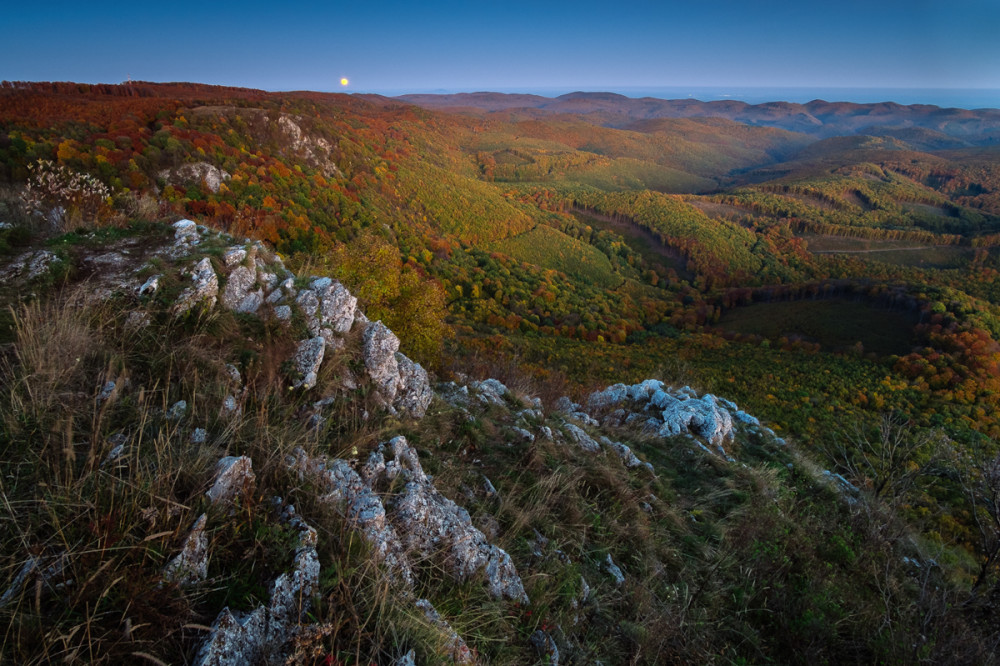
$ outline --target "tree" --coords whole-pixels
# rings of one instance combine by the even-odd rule
[[[935,469],[941,457],[943,434],[932,430],[919,430],[906,418],[896,413],[882,413],[873,429],[858,425],[846,440],[828,452],[838,465],[860,486],[869,488],[873,496],[894,504],[912,488],[917,479]]]
[[[964,496],[969,505],[972,522],[978,534],[978,547],[980,558],[980,570],[972,588],[973,596],[990,578],[995,578],[1000,569],[1000,455],[994,446],[989,454],[982,448],[974,450],[970,455],[965,465],[958,470],[958,477],[961,484]]]

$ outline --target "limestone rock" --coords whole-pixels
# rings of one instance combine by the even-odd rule
[[[427,373],[420,364],[414,362],[404,355],[397,352],[395,356],[399,373],[399,389],[396,403],[396,407],[409,413],[415,418],[422,418],[430,404],[433,396]]]
[[[398,658],[393,664],[393,666],[416,666],[415,656],[415,652],[412,648],[404,655]]]
[[[202,514],[196,521],[187,537],[180,553],[166,565],[163,571],[163,576],[166,581],[176,583],[183,587],[199,583],[207,578],[208,570],[208,540],[205,534],[205,529],[207,522],[207,514]]]
[[[559,660],[559,652],[555,642],[552,637],[542,630],[537,630],[530,636],[530,641],[544,663],[550,666],[558,666]]]
[[[339,459],[328,462],[308,458],[301,449],[297,449],[292,464],[301,476],[309,475],[327,492],[319,499],[334,504],[351,524],[362,533],[370,545],[377,560],[385,564],[388,569],[408,586],[412,587],[414,580],[413,573],[405,554],[403,546],[394,528],[387,522],[385,509],[380,498],[347,462]]]
[[[625,582],[625,577],[621,569],[614,562],[609,552],[603,564],[603,569],[612,577],[617,587],[621,585]]]
[[[263,303],[264,294],[262,289],[252,290],[257,281],[256,272],[251,268],[244,266],[239,266],[230,273],[221,299],[223,307],[241,313],[255,313]]]
[[[345,460],[319,461],[307,458],[300,450],[292,463],[300,472],[316,479],[327,492],[322,499],[336,504],[349,523],[362,531],[379,560],[412,588],[415,579],[408,558],[432,558],[441,562],[447,575],[461,583],[483,573],[492,597],[528,602],[521,580],[508,554],[488,541],[485,535],[473,525],[468,512],[437,491],[431,479],[423,470],[416,452],[402,436],[380,445],[369,457],[359,474]],[[392,486],[397,478],[405,482],[401,492],[381,497],[375,489]]]
[[[312,596],[316,590],[319,582],[320,565],[315,546],[316,531],[294,515],[294,509],[290,507],[292,516],[291,524],[299,530],[299,536],[292,573],[281,574],[272,585],[268,606],[259,606],[252,613],[236,615],[225,607],[213,624],[211,633],[196,657],[195,663],[201,666],[227,666],[239,664],[285,664],[283,648],[294,635],[299,624],[309,609]]]
[[[593,453],[597,453],[601,450],[600,445],[584,431],[577,426],[571,423],[565,423],[564,428],[570,439],[586,451]]]
[[[167,419],[173,421],[178,421],[185,416],[187,409],[187,402],[184,400],[179,400],[171,406],[166,415]]]
[[[391,519],[408,551],[415,552],[421,557],[444,556],[449,574],[461,583],[484,571],[490,592],[496,598],[506,598],[527,603],[528,599],[509,554],[488,542],[484,534],[474,526],[467,511],[439,493],[421,468],[417,454],[403,437],[397,437],[390,441],[394,458],[385,463],[385,476],[391,479],[400,474],[407,482],[399,498],[392,503]],[[375,471],[379,466],[379,459],[389,448],[384,444],[373,454]]]
[[[139,287],[138,292],[139,296],[155,294],[159,287],[159,282],[162,276],[158,274],[150,277]]]
[[[650,471],[654,471],[651,464],[642,462],[627,445],[614,441],[602,436],[600,439],[601,443],[615,451],[622,460],[623,464],[630,469],[643,466],[647,467]]]
[[[340,282],[335,282],[321,290],[317,289],[320,306],[319,310],[321,324],[326,327],[341,335],[347,333],[353,325],[357,300]]]
[[[250,458],[243,456],[238,457],[232,456],[223,457],[217,464],[215,478],[211,488],[205,493],[212,503],[231,502],[250,488],[255,479]]]
[[[209,258],[205,257],[195,266],[192,275],[192,286],[182,292],[174,306],[173,312],[177,315],[184,314],[200,303],[204,303],[209,307],[214,306],[217,300],[219,284],[217,276]]]
[[[247,251],[243,247],[237,246],[232,246],[223,255],[223,261],[227,267],[231,268],[242,262],[247,257]]]
[[[477,382],[473,382],[469,385],[476,393],[477,399],[482,403],[488,405],[504,405],[504,399],[507,395],[509,390],[501,381],[491,378],[485,380]]]
[[[211,193],[218,193],[223,182],[230,180],[231,174],[207,162],[186,163],[173,169],[162,170],[156,175],[170,183],[191,183],[204,184]]]
[[[184,242],[190,242],[197,239],[199,235],[198,227],[197,223],[189,219],[181,219],[172,225],[175,231],[175,241]]]
[[[47,250],[38,251],[25,253],[19,256],[7,265],[7,267],[0,271],[0,279],[7,280],[14,278],[19,278],[25,280],[31,280],[47,272],[53,264],[60,261],[57,255]]]
[[[446,645],[445,652],[455,664],[466,665],[476,664],[476,658],[465,642],[451,627],[427,599],[418,599],[415,605],[422,611],[429,622],[443,632],[446,638]]]
[[[326,344],[322,336],[317,337],[300,342],[294,359],[296,369],[301,377],[294,385],[297,388],[311,389],[317,381],[317,373],[323,360]]]
[[[399,368],[396,356],[399,346],[399,339],[380,321],[368,325],[364,332],[362,349],[364,362],[369,376],[374,383],[380,395],[390,404],[395,400],[399,387]]]
[[[706,395],[701,398],[690,398],[683,400],[672,398],[669,402],[661,401],[663,408],[662,415],[664,425],[660,429],[660,435],[665,436],[675,435],[689,431],[704,438],[717,447],[721,447],[723,443],[733,438],[733,422],[731,414],[719,405],[714,396]]]

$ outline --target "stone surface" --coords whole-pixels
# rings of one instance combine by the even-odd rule
[[[467,511],[437,491],[431,479],[423,470],[417,453],[402,436],[381,445],[371,454],[359,474],[345,460],[319,461],[309,459],[300,451],[292,464],[303,474],[308,474],[319,481],[327,492],[323,500],[335,503],[348,521],[362,531],[378,559],[411,587],[415,581],[409,562],[411,558],[430,559],[441,564],[445,574],[461,583],[483,574],[491,596],[528,603],[528,598],[512,561],[506,552],[489,542],[484,534],[474,526]],[[397,487],[396,479],[405,483],[396,494],[379,495],[377,491],[384,487]]]
[[[415,418],[422,418],[430,404],[433,396],[427,373],[420,364],[414,362],[404,355],[397,352],[395,356],[399,373],[399,388],[395,405],[398,408],[407,412]]]
[[[505,401],[505,397],[508,393],[508,389],[501,381],[491,378],[485,380],[471,383],[470,387],[475,391],[477,399],[481,402],[488,405],[504,405]]]
[[[336,333],[340,335],[346,334],[352,328],[354,321],[354,312],[358,301],[340,282],[335,282],[321,290],[316,290],[319,295],[319,313],[321,325],[331,329]]]
[[[186,415],[187,409],[187,402],[184,400],[179,400],[173,404],[166,414],[167,419],[173,421],[177,421],[181,419]]]
[[[542,630],[537,630],[530,636],[530,642],[544,663],[550,666],[558,666],[559,662],[559,652],[555,642],[552,637]]]
[[[200,666],[233,666],[247,664],[286,664],[285,647],[310,608],[312,597],[318,587],[320,566],[316,547],[316,531],[294,514],[294,508],[290,507],[291,518],[285,513],[287,522],[298,530],[298,543],[291,572],[281,574],[272,584],[269,603],[258,607],[250,613],[235,614],[225,607],[212,625],[211,633],[200,650],[194,662]]]
[[[326,493],[320,497],[321,501],[333,504],[352,526],[359,530],[368,542],[377,561],[381,562],[409,588],[414,584],[414,576],[400,540],[394,528],[387,521],[385,509],[380,498],[353,468],[345,461],[337,459],[330,461],[308,458],[301,449],[297,449],[291,462],[294,469],[303,477],[308,476],[318,483]]]
[[[208,569],[208,541],[205,529],[207,522],[207,514],[202,514],[197,520],[186,538],[180,553],[166,565],[163,571],[164,579],[182,586],[189,586],[203,581],[207,577]]]
[[[215,477],[211,488],[205,493],[212,503],[231,502],[244,493],[251,489],[255,478],[250,458],[243,456],[238,457],[228,456],[223,458],[217,463]]]
[[[579,427],[571,423],[565,423],[563,427],[570,439],[584,450],[593,453],[600,452],[601,449],[599,444],[584,431]]]
[[[247,250],[239,246],[229,247],[223,255],[223,261],[227,267],[233,267],[242,262],[247,256]]]
[[[295,382],[294,387],[299,388],[309,389],[316,385],[318,371],[323,361],[326,345],[323,337],[319,336],[308,340],[301,341],[298,346],[294,361],[297,371],[301,378]]]
[[[204,184],[211,193],[218,193],[223,183],[232,177],[229,173],[207,162],[203,162],[189,163],[170,169],[162,170],[156,175],[169,183],[191,183]]]
[[[368,325],[364,331],[362,352],[366,369],[379,394],[390,404],[394,401],[399,388],[399,368],[396,356],[399,346],[399,340],[385,325],[378,321]]]
[[[613,579],[616,585],[619,586],[625,582],[625,576],[620,567],[615,564],[609,552],[603,564],[604,569]]]
[[[138,294],[141,296],[154,294],[159,289],[159,282],[162,276],[158,274],[150,277],[139,287]]]
[[[393,664],[393,666],[416,666],[415,656],[415,652],[412,648],[404,655],[398,658]]]
[[[31,280],[47,272],[53,264],[61,260],[54,254],[46,249],[22,254],[9,263],[6,267],[0,270],[0,279],[7,280],[15,278],[26,280]]]
[[[476,664],[475,656],[461,637],[452,629],[450,625],[440,614],[427,599],[418,599],[415,604],[424,614],[426,619],[443,633],[445,637],[445,643],[444,652],[454,663],[462,665]]]
[[[200,303],[204,303],[208,307],[214,306],[218,297],[218,278],[209,258],[205,257],[194,267],[191,278],[193,285],[181,293],[174,306],[173,310],[176,315],[184,314]]]
[[[244,266],[238,266],[229,274],[226,285],[221,298],[222,305],[228,309],[242,313],[255,313],[263,302],[263,290],[259,288],[255,290],[253,288],[257,281],[255,269]]]

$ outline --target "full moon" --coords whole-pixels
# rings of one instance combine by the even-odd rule
[[[340,82],[342,86],[346,86],[350,83],[349,82],[348,78],[345,77],[340,79]]]

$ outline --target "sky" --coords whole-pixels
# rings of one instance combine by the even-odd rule
[[[1000,88],[1000,0],[878,0],[826,2],[798,0],[615,2],[561,1],[364,2],[226,2],[57,2],[16,0],[4,10],[6,28],[0,41],[0,79],[119,83],[126,80],[189,81],[277,90],[343,90],[347,92],[511,91],[652,89],[697,86],[844,88]]]

